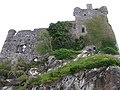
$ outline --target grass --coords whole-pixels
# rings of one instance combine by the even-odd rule
[[[85,70],[90,69],[103,67],[114,66],[120,66],[120,60],[117,58],[111,56],[103,55],[97,55],[93,56],[85,58],[82,59],[71,63],[67,65],[61,67],[55,70],[41,75],[36,77],[37,78],[33,78],[28,81],[28,85],[30,85],[34,86],[39,85],[45,83],[50,83],[60,79],[60,78],[70,74],[73,74],[79,72],[81,70]]]
[[[51,54],[52,55],[53,55],[58,59],[62,59],[60,60],[67,59],[67,60],[75,58],[78,53],[76,53],[78,52],[70,49],[61,48],[61,49],[53,51]]]

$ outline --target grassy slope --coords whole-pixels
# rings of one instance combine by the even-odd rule
[[[95,68],[105,67],[112,66],[120,66],[120,60],[117,58],[111,56],[103,55],[97,55],[93,56],[81,59],[81,60],[73,62],[69,64],[59,68],[53,71],[43,74],[39,76],[38,76],[35,78],[30,79],[27,83],[34,85],[40,85],[40,84],[53,82],[57,80],[61,77],[63,77],[70,74],[73,74],[80,71],[81,70],[83,70]]]
[[[91,19],[86,21],[85,23],[87,30],[88,33],[85,37],[86,44],[89,45],[93,44],[99,47],[101,46],[101,42],[104,40],[108,40],[112,42],[115,42],[116,44],[116,41],[114,33],[111,27],[108,22],[107,17],[103,16],[96,16],[98,17],[94,17]]]

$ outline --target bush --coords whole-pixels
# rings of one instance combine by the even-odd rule
[[[101,51],[105,53],[106,54],[112,54],[113,55],[118,54],[118,49],[115,44],[117,44],[113,41],[107,40],[102,40],[101,44],[101,48],[100,46],[99,51]]]
[[[24,74],[22,75],[16,79],[22,81],[27,80],[28,76],[29,75]]]
[[[8,76],[8,74],[11,68],[10,63],[9,61],[5,61],[1,63],[0,64],[0,76],[3,76],[7,78]]]
[[[74,57],[76,54],[76,52],[72,50],[68,49],[62,49],[64,48],[57,50],[56,50],[51,53],[51,55],[53,55],[58,59],[70,59],[74,58]]]
[[[80,68],[79,66],[75,66],[71,68],[70,69],[70,73],[73,74],[79,72]]]
[[[64,48],[76,50],[80,50],[84,47],[85,47],[83,38],[81,37],[75,40],[72,39],[70,34],[70,30],[72,27],[72,23],[67,21],[63,22],[59,22],[59,21],[56,23],[51,23],[48,29],[47,29],[49,33],[52,38],[52,43],[51,41],[53,48],[53,50],[58,50],[56,49]]]
[[[106,47],[113,47],[116,43],[116,41],[115,36],[111,27],[108,22],[107,18],[104,16],[96,16],[98,17],[94,17],[91,19],[86,20],[85,25],[88,33],[86,34],[84,38],[85,38],[85,43],[88,45],[94,45],[98,47],[98,48],[106,46],[104,47],[108,46]]]
[[[37,45],[35,49],[40,53],[43,54],[45,54],[52,51],[51,38],[48,31],[47,30],[44,30],[40,31],[40,32],[37,37],[41,42]]]
[[[103,48],[102,51],[107,54],[112,54],[113,55],[118,54],[118,51],[111,47],[105,47],[107,48]]]

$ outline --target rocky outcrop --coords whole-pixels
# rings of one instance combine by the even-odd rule
[[[85,71],[82,71],[73,75],[70,75],[63,78],[59,79],[60,80],[53,83],[42,84],[42,85],[35,87],[27,89],[28,90],[120,90],[120,67],[111,66],[109,67],[105,68],[107,67],[105,67],[97,69],[93,69]]]

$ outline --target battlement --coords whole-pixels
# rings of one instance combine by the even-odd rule
[[[74,8],[73,16],[74,15],[76,17],[80,17],[85,19],[95,16],[101,15],[105,15],[105,17],[108,13],[107,7],[105,6],[100,7],[102,8],[97,8],[93,9],[92,6],[92,4],[87,4],[87,9],[82,9],[78,7]]]
[[[92,9],[92,4],[87,4],[87,9],[88,9],[92,10],[93,8]]]

